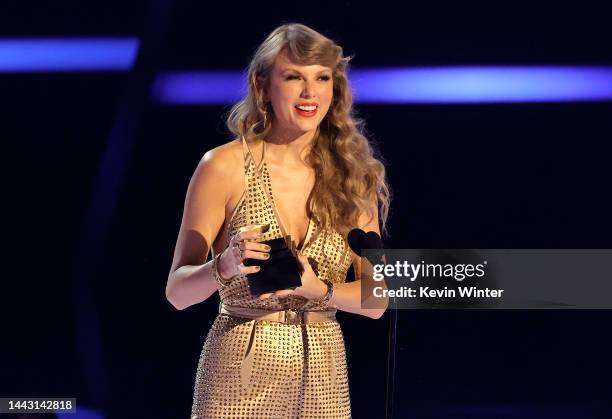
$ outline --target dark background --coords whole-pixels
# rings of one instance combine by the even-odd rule
[[[340,42],[346,54],[354,54],[353,67],[534,64],[612,65],[612,5],[608,2],[367,2],[259,2],[245,3],[185,1],[44,1],[22,2],[4,0],[0,6],[0,37],[39,36],[135,36],[141,39],[140,54],[132,72],[0,74],[5,197],[6,257],[2,293],[0,396],[77,397],[79,406],[96,408],[110,418],[189,417],[196,365],[204,339],[217,311],[218,297],[178,312],[165,299],[164,290],[180,223],[187,184],[202,154],[229,139],[222,116],[229,106],[167,106],[150,102],[148,93],[154,76],[161,71],[195,69],[244,69],[257,45],[278,25],[297,20]],[[386,246],[396,248],[606,248],[612,247],[610,187],[611,174],[612,102],[450,105],[356,105],[386,162],[394,197]],[[604,310],[409,310],[399,312],[395,399],[395,416],[417,418],[604,417],[612,390],[609,330],[612,313]],[[385,417],[389,312],[380,321],[340,312],[339,317],[346,340],[354,418]]]

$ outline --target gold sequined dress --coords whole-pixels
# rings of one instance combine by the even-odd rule
[[[290,324],[264,320],[255,320],[218,314],[206,338],[197,368],[191,418],[350,418],[351,414],[344,338],[339,324],[336,320],[303,324]],[[230,236],[243,226],[259,223],[270,223],[270,229],[261,240],[283,237],[268,197],[273,199],[272,186],[265,160],[265,141],[263,145],[261,162],[258,167],[243,141],[245,156],[245,191],[228,224],[227,248]],[[344,282],[353,257],[345,239],[331,227],[323,228],[316,221],[312,216],[301,251],[310,261],[319,278],[335,282]],[[298,309],[315,310],[327,310],[326,305],[297,296],[275,297],[260,301],[249,292],[246,276],[239,276],[219,290],[221,302],[233,306],[272,310]],[[257,166],[262,175],[259,180],[256,175]],[[264,191],[263,187],[268,188],[269,195]]]

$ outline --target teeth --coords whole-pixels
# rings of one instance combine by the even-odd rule
[[[297,105],[296,107],[302,110],[307,111],[312,111],[316,109],[318,107],[316,106],[311,106]]]

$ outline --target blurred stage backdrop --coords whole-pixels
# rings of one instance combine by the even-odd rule
[[[0,397],[77,397],[78,413],[73,418],[181,418],[189,416],[195,371],[202,344],[217,311],[218,296],[180,312],[167,303],[164,292],[189,180],[204,152],[230,139],[221,117],[241,94],[241,74],[256,47],[276,25],[301,21],[339,42],[346,54],[354,54],[351,77],[356,91],[356,106],[386,162],[394,195],[387,248],[610,248],[612,244],[612,205],[610,200],[612,120],[612,5],[608,2],[319,2],[87,1],[3,1],[0,5],[0,80],[5,196],[6,222],[0,384]],[[398,312],[396,368],[388,370],[389,311],[379,321],[340,312],[347,348],[353,414],[355,418],[385,418],[388,372],[394,375],[393,413],[396,418],[604,418],[612,390],[609,330],[612,314],[603,310],[409,310]]]

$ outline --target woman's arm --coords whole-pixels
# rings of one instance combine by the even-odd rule
[[[388,298],[384,298],[384,308],[362,308],[361,300],[362,292],[362,281],[367,281],[365,284],[369,290],[374,285],[371,279],[362,278],[362,264],[361,257],[357,256],[354,260],[353,266],[356,280],[351,282],[335,284],[333,295],[328,305],[332,308],[366,316],[375,319],[381,318],[388,306]],[[360,215],[359,225],[365,232],[372,231],[380,234],[380,230],[378,222],[378,208],[374,203],[373,208],[374,214],[371,219],[365,214]],[[376,286],[381,286],[386,289],[384,282],[376,283]],[[381,299],[377,300],[382,303]]]
[[[208,299],[218,289],[212,273],[212,261],[205,263],[210,249],[225,220],[225,208],[231,196],[231,187],[236,171],[235,155],[230,143],[212,150],[205,154],[199,163],[192,177],[187,191],[182,220],[166,288],[166,297],[174,307],[180,310]]]

